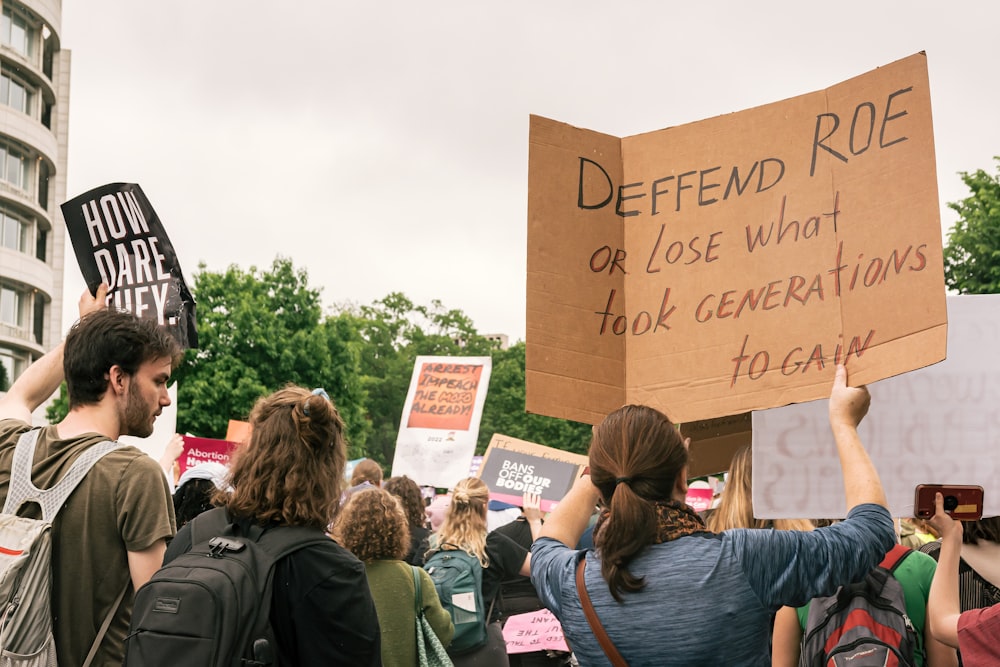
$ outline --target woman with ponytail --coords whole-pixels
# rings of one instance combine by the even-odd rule
[[[868,390],[848,387],[846,369],[838,366],[830,400],[830,421],[843,469],[848,519],[832,526],[808,532],[737,528],[720,534],[709,532],[696,512],[686,505],[688,443],[666,415],[647,406],[629,405],[612,412],[594,430],[589,453],[589,468],[548,518],[532,548],[531,577],[543,603],[560,619],[567,640],[581,665],[769,665],[770,618],[781,605],[798,605],[815,596],[832,594],[839,585],[860,579],[879,562],[896,539],[879,478],[857,435],[857,425],[868,410]],[[594,552],[574,550],[597,503],[603,507],[594,531]],[[591,614],[586,613],[581,597],[590,599]]]
[[[509,663],[501,630],[499,605],[495,603],[503,581],[518,575],[527,576],[530,571],[530,553],[510,538],[497,532],[487,532],[487,517],[489,490],[486,484],[478,478],[469,478],[459,481],[452,490],[451,501],[444,520],[434,540],[437,550],[461,550],[478,559],[483,566],[482,581],[482,601],[490,614],[487,620],[488,641],[485,646],[471,653],[459,654],[449,653],[456,667],[507,667]]]
[[[227,481],[230,488],[216,496],[216,503],[225,508],[229,520],[247,530],[253,524],[273,531],[289,525],[310,528],[321,538],[335,518],[344,484],[346,452],[342,418],[324,391],[290,385],[258,401],[250,415],[251,432],[247,442],[237,448]],[[380,665],[380,630],[363,563],[329,537],[293,552],[275,564],[271,617],[281,665]],[[180,530],[166,552],[165,563],[191,549],[192,525],[198,524],[198,518]]]

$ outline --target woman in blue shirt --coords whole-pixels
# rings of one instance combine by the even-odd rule
[[[815,596],[831,594],[840,584],[859,579],[877,564],[896,539],[879,478],[856,432],[871,400],[865,387],[848,388],[846,368],[838,366],[830,400],[830,422],[840,456],[849,511],[845,521],[810,532],[743,529],[714,534],[707,531],[697,514],[686,505],[688,444],[665,415],[646,406],[626,406],[612,413],[595,429],[590,449],[589,475],[582,476],[548,519],[532,548],[531,577],[543,603],[560,619],[567,640],[582,665],[611,665],[584,613],[576,583],[577,564],[583,560],[583,578],[597,617],[614,647],[629,665],[769,665],[770,618],[781,605],[800,605]],[[598,500],[604,507],[594,533],[595,552],[574,549]]]

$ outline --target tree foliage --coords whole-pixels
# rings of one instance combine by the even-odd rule
[[[364,397],[359,378],[357,335],[337,322],[325,322],[318,289],[309,288],[307,271],[294,268],[290,260],[278,257],[268,270],[231,266],[222,273],[210,272],[201,267],[194,282],[200,349],[188,350],[175,375],[178,382],[178,431],[219,438],[224,436],[230,419],[245,420],[257,399],[289,383],[310,387],[324,387],[341,410],[354,451],[362,451],[368,428],[363,416]]]
[[[973,173],[961,172],[960,177],[973,193],[964,200],[947,204],[961,216],[949,234],[948,243],[944,250],[945,279],[947,287],[963,294],[1000,293],[1000,157],[994,157],[998,164],[998,174],[993,176],[980,169]]]
[[[477,451],[484,451],[494,432],[567,451],[586,454],[589,446],[591,431],[590,425],[525,412],[525,342],[519,342],[505,350],[495,350],[493,354],[493,370],[481,425]]]
[[[590,425],[525,413],[525,344],[520,341],[504,351],[478,333],[471,319],[461,310],[446,308],[439,300],[420,306],[398,291],[364,306],[340,306],[325,315],[319,290],[309,286],[307,271],[295,268],[290,260],[278,257],[268,269],[230,267],[219,273],[200,267],[192,289],[196,300],[200,349],[188,350],[174,377],[178,384],[178,431],[213,438],[224,437],[230,419],[245,420],[257,399],[289,383],[325,388],[344,417],[352,458],[370,457],[388,469],[392,463],[404,404],[417,356],[491,356],[493,365],[476,451],[482,453],[495,433],[585,454],[590,439]],[[47,415],[52,423],[65,417],[67,400],[64,385],[59,399],[50,406]]]
[[[489,341],[477,333],[471,320],[460,310],[445,308],[437,299],[428,306],[416,305],[402,293],[394,292],[371,304],[342,312],[340,316],[354,321],[363,341],[361,348],[361,381],[367,397],[366,407],[372,430],[367,447],[367,455],[385,466],[392,464],[402,411],[416,358],[422,355],[447,356],[488,356],[492,347]]]

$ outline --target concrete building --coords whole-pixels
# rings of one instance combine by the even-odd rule
[[[58,205],[66,199],[66,187],[70,53],[61,47],[61,0],[0,0],[2,19],[0,26],[0,391],[4,391],[28,365],[61,340],[62,295],[66,245],[63,219]]]

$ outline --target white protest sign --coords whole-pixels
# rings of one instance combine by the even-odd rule
[[[470,462],[474,454],[491,371],[491,357],[461,357],[417,356],[411,382],[403,409],[392,468],[392,476],[407,475],[420,485],[449,488],[462,479],[470,476]]]
[[[948,296],[948,356],[944,362],[869,385],[872,405],[858,432],[878,471],[894,517],[912,517],[915,485],[923,483],[976,484],[985,488],[984,516],[1000,516],[1000,308],[1000,295]],[[753,413],[753,506],[757,518],[837,518],[846,515],[842,473],[828,421],[828,401],[821,400]]]

